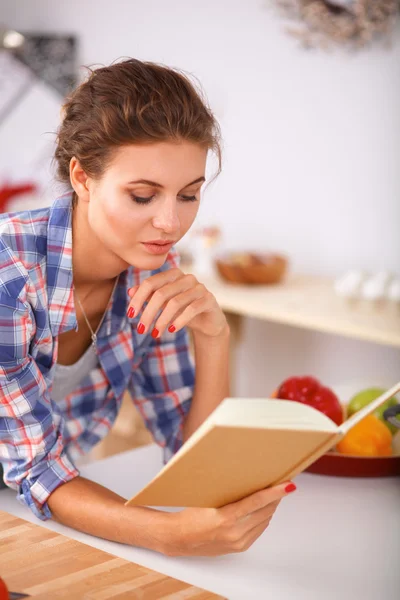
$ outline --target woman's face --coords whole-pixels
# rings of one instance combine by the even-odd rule
[[[100,180],[87,180],[89,192],[88,219],[90,227],[104,245],[127,264],[143,269],[153,270],[159,268],[165,261],[171,246],[181,239],[190,228],[199,209],[200,189],[205,179],[207,150],[198,144],[184,141],[178,143],[164,142],[120,147]]]

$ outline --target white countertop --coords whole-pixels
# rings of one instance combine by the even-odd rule
[[[400,596],[400,478],[362,479],[339,478],[302,474],[296,478],[297,491],[283,500],[268,529],[246,553],[211,558],[169,558],[153,552],[107,541],[84,534],[50,521],[41,522],[26,508],[16,501],[14,491],[0,490],[0,509],[59,532],[67,536],[131,561],[225,596],[231,600],[265,599],[294,600],[398,600]],[[154,476],[162,466],[160,449],[154,445],[116,455],[80,468],[82,475],[106,486],[124,497],[129,498]]]

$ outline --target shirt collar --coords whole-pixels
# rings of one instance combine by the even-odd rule
[[[54,337],[72,329],[76,329],[78,325],[76,315],[73,291],[72,244],[72,193],[68,193],[55,201],[51,207],[48,223],[47,248],[47,282],[49,314],[51,330]],[[131,268],[120,274],[112,300],[111,310],[107,310],[102,325],[98,334],[98,338],[105,337],[115,333],[125,326],[127,318],[126,313],[128,305],[127,287],[133,286],[133,269]]]
[[[73,284],[72,259],[72,192],[56,200],[50,208],[47,237],[47,282],[49,314],[51,330],[54,337],[64,332],[77,327],[77,322],[74,304],[72,282]]]

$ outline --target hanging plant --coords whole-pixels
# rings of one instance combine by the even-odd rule
[[[327,47],[334,44],[338,44],[356,47],[365,46],[376,38],[387,39],[400,13],[400,0],[275,0],[285,15],[299,23],[298,27],[291,27],[287,30],[297,38],[307,47]]]

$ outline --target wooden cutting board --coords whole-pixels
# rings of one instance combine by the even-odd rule
[[[167,600],[224,600],[222,597],[117,557],[6,513],[0,510],[0,574],[10,591],[28,594],[35,600],[51,600],[55,598],[67,598],[71,600],[106,600],[110,599]]]

